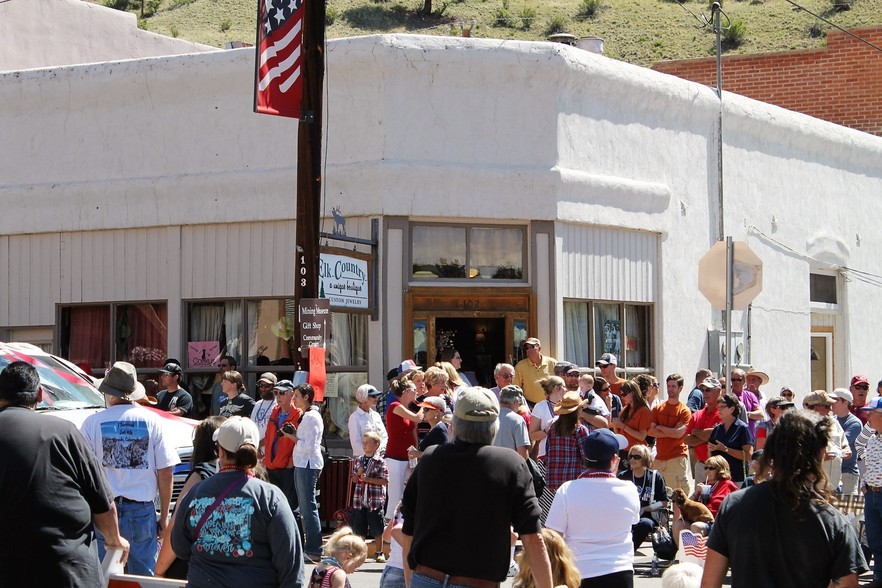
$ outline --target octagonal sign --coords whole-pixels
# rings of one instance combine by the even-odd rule
[[[733,309],[745,309],[762,290],[762,261],[745,242],[733,241],[734,255]],[[699,290],[715,308],[723,310],[726,308],[726,242],[720,241],[712,246],[699,262]]]

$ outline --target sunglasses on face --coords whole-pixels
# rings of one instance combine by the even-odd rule
[[[628,456],[628,459],[633,460],[641,460],[642,458],[642,456],[635,454]]]
[[[857,389],[861,390],[865,390],[865,391],[869,389],[869,386],[867,385],[855,385],[854,387]]]
[[[714,471],[718,470],[718,468],[714,466],[707,466],[703,469],[705,469],[705,471]]]
[[[735,382],[741,382],[745,380],[742,378],[731,378],[730,381]]]
[[[256,385],[260,388],[271,388],[273,384],[259,383]]]

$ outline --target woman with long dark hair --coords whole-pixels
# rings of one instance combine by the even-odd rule
[[[218,457],[213,434],[227,419],[221,416],[211,416],[202,421],[194,430],[193,437],[193,451],[190,462],[190,472],[178,496],[185,496],[195,485],[217,473],[218,467],[217,463]],[[170,534],[179,509],[176,509],[171,518],[163,534],[162,546],[158,556],[155,571],[155,576],[186,580],[188,569],[187,561],[176,557],[170,542]]]
[[[628,440],[628,450],[636,445],[646,444],[647,435],[652,423],[651,411],[648,406],[642,390],[636,382],[629,380],[622,384],[620,392],[624,407],[617,418],[612,419],[611,424],[615,432],[620,433]],[[623,460],[626,461],[627,454],[622,454]]]
[[[317,406],[313,404],[315,393],[310,384],[299,384],[293,391],[292,404],[303,412],[296,429],[296,442],[293,455],[295,489],[306,538],[304,548],[306,555],[313,558],[320,558],[322,541],[321,528],[315,494],[318,478],[324,465],[321,449],[324,425]]]
[[[171,534],[172,548],[181,558],[189,560],[188,585],[231,587],[244,586],[292,586],[303,582],[303,558],[298,529],[287,500],[279,488],[252,476],[258,462],[259,430],[249,418],[233,417],[224,422],[212,435],[216,443],[220,466],[218,473],[198,484],[178,503],[178,511]]]

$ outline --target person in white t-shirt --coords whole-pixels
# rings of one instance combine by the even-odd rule
[[[181,461],[171,441],[164,438],[161,417],[136,403],[132,398],[144,393],[144,386],[138,381],[136,367],[126,362],[116,362],[96,387],[105,395],[107,409],[87,417],[80,430],[105,470],[117,510],[120,533],[130,542],[130,551],[127,567],[130,574],[153,576],[155,568],[158,533],[163,531],[168,521],[173,482],[173,467]],[[105,553],[103,539],[99,534],[98,539],[99,558],[103,559]],[[154,500],[159,495],[159,516],[157,520]]]
[[[636,485],[615,477],[619,462],[618,452],[628,446],[626,438],[607,429],[599,429],[590,433],[582,443],[588,469],[577,479],[566,482],[557,490],[545,526],[560,533],[574,554],[582,580],[581,588],[632,588],[634,554],[630,528],[640,520],[640,503]]]
[[[278,382],[277,376],[270,372],[262,373],[257,382],[257,392],[260,399],[255,405],[251,413],[251,420],[257,425],[260,436],[260,441],[259,452],[262,458],[264,447],[264,440],[268,421],[276,404],[274,392],[274,388]]]

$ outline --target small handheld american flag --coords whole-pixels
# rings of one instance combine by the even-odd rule
[[[701,535],[696,535],[690,531],[685,530],[681,532],[681,543],[684,553],[689,556],[701,559],[705,559],[707,555],[707,545],[706,547],[707,538]]]
[[[296,118],[300,118],[302,90],[301,59],[304,6],[305,0],[258,0],[258,13],[254,112]]]

